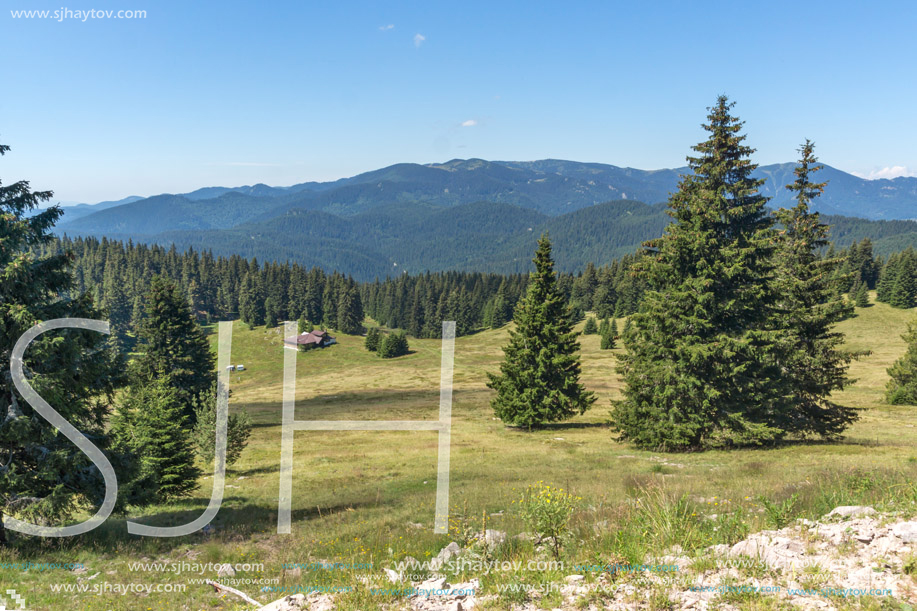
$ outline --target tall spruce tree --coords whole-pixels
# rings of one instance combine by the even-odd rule
[[[616,322],[613,318],[609,324],[607,318],[603,323],[603,328],[600,333],[601,337],[600,345],[600,349],[614,349],[616,344],[616,337],[618,332]]]
[[[146,312],[140,328],[139,354],[133,365],[133,375],[142,386],[156,379],[167,375],[176,393],[176,398],[189,422],[194,422],[194,399],[202,393],[209,391],[216,379],[216,362],[202,329],[196,322],[185,297],[174,282],[162,276],[156,276],[152,280],[146,300]]]
[[[353,286],[346,289],[340,297],[337,312],[337,322],[336,326],[339,331],[346,334],[356,335],[362,333],[363,329],[363,320],[364,316],[362,304],[359,293],[356,287]]]
[[[200,471],[195,465],[191,433],[180,395],[168,373],[161,377],[132,384],[129,389],[120,399],[118,409],[112,420],[111,428],[115,446],[139,457],[141,462],[140,480],[145,482],[144,493],[161,502],[186,495],[197,488]]]
[[[794,172],[797,179],[786,188],[795,194],[796,204],[793,208],[778,210],[776,217],[783,228],[778,241],[776,285],[780,298],[774,314],[775,325],[781,334],[782,348],[779,362],[783,369],[782,379],[786,382],[785,406],[776,412],[776,423],[785,431],[800,435],[836,436],[857,419],[856,410],[833,403],[829,397],[833,391],[842,389],[851,382],[847,377],[848,363],[857,355],[842,349],[844,334],[832,330],[835,324],[853,315],[853,307],[850,302],[837,295],[832,284],[832,273],[842,263],[840,259],[822,259],[818,253],[828,242],[829,227],[820,222],[819,213],[810,211],[810,202],[822,193],[826,184],[812,182],[812,174],[824,167],[817,164],[813,143],[807,140],[799,150],[801,155]],[[864,292],[867,285],[858,279]]]
[[[550,423],[560,421],[585,412],[595,400],[594,394],[586,390],[579,380],[580,372],[579,347],[571,313],[564,296],[558,288],[551,253],[551,244],[546,234],[539,239],[534,261],[536,268],[530,277],[526,295],[517,305],[514,316],[515,328],[510,330],[510,342],[503,348],[505,357],[500,367],[500,374],[489,374],[488,386],[498,392],[491,403],[497,417],[507,424],[530,429]]]
[[[889,295],[889,304],[896,308],[909,309],[917,306],[917,254],[910,248],[901,253],[894,272],[894,280]]]
[[[41,321],[67,317],[105,319],[88,294],[78,295],[70,268],[74,257],[68,250],[38,257],[35,251],[52,243],[51,229],[63,212],[57,205],[38,212],[40,204],[51,199],[52,191],[34,192],[26,180],[6,185],[0,184],[0,540],[0,546],[7,541],[2,516],[15,514],[22,519],[33,522],[44,519],[56,525],[81,507],[98,506],[104,498],[105,487],[102,475],[83,452],[34,411],[13,386],[10,368],[11,350],[24,332]],[[123,381],[123,362],[102,333],[69,329],[48,332],[33,340],[24,357],[24,371],[28,382],[56,411],[111,457],[104,422],[114,391]],[[10,150],[8,146],[0,145],[0,157]]]
[[[868,289],[867,284],[863,281],[854,295],[854,303],[857,308],[864,308],[869,306],[869,300]]]
[[[613,425],[623,438],[645,448],[685,449],[724,443],[761,443],[779,438],[786,432],[773,423],[772,414],[781,397],[779,371],[774,365],[778,334],[767,330],[774,298],[772,286],[774,239],[773,220],[765,208],[766,198],[757,192],[763,181],[751,176],[757,166],[748,159],[754,150],[743,144],[742,122],[731,114],[732,103],[723,95],[710,110],[705,128],[709,139],[693,147],[698,156],[687,157],[692,173],[684,177],[667,204],[672,218],[662,237],[646,244],[648,251],[640,266],[648,289],[623,341],[628,353],[620,357],[618,369],[624,380],[624,399],[613,405]]]
[[[892,367],[887,370],[890,378],[887,384],[886,399],[889,404],[896,404],[917,405],[917,320],[909,322],[906,333],[902,337],[908,346],[904,355],[895,362]]]

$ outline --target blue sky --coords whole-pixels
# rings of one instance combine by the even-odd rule
[[[333,179],[399,162],[429,163],[458,158],[529,160],[552,157],[650,169],[681,166],[690,146],[704,137],[699,125],[719,92],[734,98],[759,164],[792,161],[802,139],[815,139],[821,160],[846,171],[883,176],[917,172],[916,4],[908,3],[771,2],[535,3],[528,2],[394,3],[241,2],[122,0],[86,0],[85,5],[41,0],[8,0],[0,17],[0,80],[0,141],[14,148],[0,163],[3,182],[27,178],[35,188],[53,189],[60,200],[92,202],[126,196],[188,191],[205,185],[280,184]],[[145,19],[14,19],[9,11],[11,10],[146,10]]]

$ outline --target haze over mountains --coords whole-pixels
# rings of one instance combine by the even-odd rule
[[[506,272],[527,271],[535,237],[547,229],[555,241],[560,269],[577,269],[590,260],[598,263],[636,250],[642,241],[658,235],[669,220],[662,205],[686,168],[646,171],[601,164],[564,161],[498,162],[470,159],[430,165],[400,164],[335,181],[274,187],[261,184],[234,188],[210,187],[179,195],[168,194],[65,208],[65,215],[57,229],[60,234],[106,236],[120,239],[212,249],[218,255],[238,254],[263,259],[293,260],[353,274],[360,278],[446,269],[477,269]],[[817,178],[830,182],[815,208],[824,214],[879,220],[917,218],[917,177],[869,181],[826,166]],[[837,224],[833,237],[838,243],[870,236],[881,253],[917,241],[917,222],[873,223],[851,219],[828,219]],[[793,180],[793,163],[759,167],[756,175],[767,180],[762,190],[774,207],[789,204],[791,194],[783,187]]]

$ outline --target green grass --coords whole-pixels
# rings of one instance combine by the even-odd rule
[[[464,509],[473,525],[505,530],[512,536],[525,530],[511,508],[525,486],[542,480],[582,497],[582,509],[573,517],[573,537],[561,554],[567,564],[642,562],[677,543],[690,554],[714,543],[731,543],[770,524],[758,497],[791,509],[782,518],[817,517],[840,504],[873,504],[876,508],[915,511],[917,471],[913,407],[884,405],[885,370],[906,348],[900,336],[913,313],[876,304],[841,325],[852,349],[873,351],[850,367],[856,383],[835,397],[840,403],[862,408],[860,420],[840,442],[785,444],[770,448],[678,454],[641,451],[615,441],[607,423],[612,399],[620,397],[620,383],[614,372],[616,350],[599,351],[599,336],[582,336],[584,382],[599,398],[588,414],[542,431],[528,432],[507,429],[491,415],[485,372],[496,370],[508,335],[505,328],[456,339],[451,466],[451,505],[454,517]],[[356,591],[338,597],[342,608],[374,608],[397,599],[370,595],[358,579],[368,571],[304,571],[298,576],[282,571],[281,564],[326,561],[375,564],[372,575],[407,555],[425,561],[458,535],[433,535],[438,435],[433,432],[297,432],[295,436],[292,535],[276,535],[283,352],[279,330],[249,329],[235,324],[231,362],[245,364],[247,371],[231,374],[231,409],[246,408],[255,423],[250,445],[228,474],[225,498],[212,536],[200,534],[173,539],[142,539],[127,535],[122,515],[82,538],[20,541],[13,549],[0,549],[0,562],[84,562],[90,570],[83,576],[60,570],[41,572],[0,569],[0,585],[25,593],[30,609],[248,609],[232,596],[222,598],[205,585],[189,585],[186,580],[213,575],[130,572],[128,561],[264,563],[265,573],[238,574],[238,578],[280,578],[280,585],[355,585]],[[362,338],[338,334],[338,346],[298,354],[296,419],[436,419],[438,414],[440,341],[411,339],[412,354],[386,361],[364,350]],[[51,583],[71,583],[97,572],[101,574],[89,583],[187,584],[183,594],[52,594]],[[197,493],[179,504],[148,508],[129,517],[142,522],[166,525],[187,522],[204,510],[210,495],[210,479],[205,479]],[[482,590],[493,593],[496,584],[560,582],[571,570],[494,572],[482,577]],[[494,550],[495,558],[523,561],[546,557],[524,540]],[[281,597],[282,593],[262,593],[258,584],[236,586],[264,603]],[[494,608],[508,607],[519,595],[506,594],[488,604]],[[665,608],[665,597],[658,593],[655,605]]]

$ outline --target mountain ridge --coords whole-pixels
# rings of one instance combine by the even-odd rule
[[[614,199],[630,199],[652,203],[664,202],[689,168],[643,170],[606,164],[549,159],[530,161],[494,161],[472,158],[427,164],[400,163],[334,181],[298,183],[287,187],[273,187],[261,183],[236,187],[204,187],[185,194],[163,194],[141,199],[133,196],[122,201],[67,207],[62,224],[72,231],[99,233],[116,231],[124,221],[123,212],[111,212],[122,206],[146,202],[150,205],[162,202],[164,196],[181,197],[190,202],[208,203],[233,193],[258,199],[248,203],[259,208],[257,213],[243,213],[234,220],[240,224],[255,218],[267,219],[295,208],[319,209],[351,216],[372,207],[399,201],[424,201],[445,206],[481,201],[501,202],[532,208],[553,216]],[[815,206],[820,212],[875,219],[917,219],[917,178],[905,177],[868,181],[825,165],[819,179],[828,181],[828,187]],[[772,198],[772,206],[778,206],[790,202],[790,194],[782,187],[793,180],[792,163],[759,166],[755,175],[765,180],[761,193]],[[185,205],[183,212],[196,217],[194,207]],[[227,225],[223,218],[214,228]],[[143,203],[131,210],[141,210]]]
[[[658,236],[669,221],[663,202],[688,168],[649,171],[551,159],[526,162],[497,162],[478,159],[454,159],[441,164],[397,164],[330,183],[302,183],[284,188],[259,184],[236,188],[207,187],[185,194],[164,194],[116,205],[73,219],[66,218],[56,229],[59,234],[88,235],[213,250],[217,254],[234,254],[271,260],[293,260],[353,274],[361,278],[452,269],[515,272],[527,271],[535,237],[545,230],[556,240],[558,269],[573,271],[591,261],[598,264],[637,250],[642,242]],[[854,218],[903,211],[910,217],[917,216],[917,178],[868,182],[826,166],[818,178],[830,183],[813,207],[838,222],[831,235],[838,243],[870,236],[881,254],[917,244],[917,223],[904,220],[875,220]],[[773,197],[772,206],[791,203],[791,193],[783,187],[793,180],[793,163],[759,167],[763,194]]]

